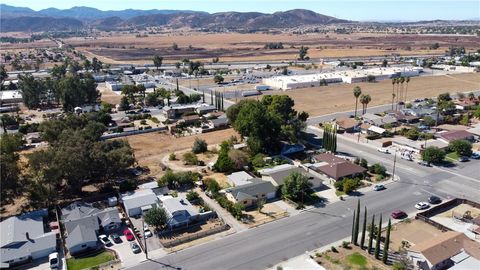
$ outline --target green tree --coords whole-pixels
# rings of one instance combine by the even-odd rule
[[[161,57],[158,55],[154,55],[152,59],[153,63],[157,70],[158,72],[158,70],[162,65],[163,61],[163,57]]]
[[[262,213],[262,209],[264,208],[266,201],[265,199],[261,199],[257,201],[257,209],[259,213]]]
[[[19,87],[22,91],[23,103],[30,109],[37,108],[41,105],[42,101],[42,97],[46,96],[47,89],[41,80],[36,79],[30,74],[25,75],[19,75]]]
[[[284,183],[281,188],[282,196],[296,202],[304,202],[304,201],[310,193],[312,184],[308,181],[308,177],[298,172],[293,172],[286,177]]]
[[[452,151],[456,152],[458,155],[462,156],[466,156],[468,157],[472,155],[472,145],[469,141],[460,139],[462,140],[455,140],[450,142],[448,148]]]
[[[3,83],[8,77],[7,71],[6,70],[5,65],[1,64],[0,67],[0,81],[3,85]]]
[[[197,137],[194,142],[192,148],[192,152],[196,154],[203,153],[207,151],[208,149],[208,145],[206,141]]]
[[[0,138],[0,184],[1,204],[4,205],[9,198],[18,194],[20,190],[19,189],[21,186],[20,178],[21,172],[18,161],[20,157],[18,152],[23,144],[22,136],[19,134],[13,134],[3,133]]]
[[[166,226],[168,217],[164,209],[159,207],[154,207],[147,211],[144,215],[144,221],[148,224],[155,227],[156,229],[157,230],[162,228]]]
[[[362,234],[360,242],[360,245],[361,249],[364,249],[365,245],[366,234],[367,224],[367,209],[365,206],[364,213],[363,223],[362,230]]]
[[[234,165],[232,160],[229,158],[228,153],[230,149],[230,144],[229,146],[228,142],[224,141],[220,146],[220,149],[218,157],[216,163],[214,164],[213,169],[220,172],[228,172],[232,170]]]
[[[190,152],[187,152],[183,154],[183,160],[185,165],[197,165],[198,161],[198,159],[196,155],[194,153]]]
[[[214,194],[217,194],[221,189],[221,188],[217,181],[213,179],[209,179],[209,181],[207,183],[207,190]]]
[[[374,255],[377,260],[379,259],[380,249],[381,236],[382,226],[382,216],[380,216],[379,224],[378,226],[379,228],[375,239],[376,243],[375,248]]]
[[[391,221],[390,218],[388,224],[387,228],[385,241],[383,251],[382,261],[386,264],[388,259],[388,255],[390,240],[391,225]]]
[[[359,183],[358,181],[354,179],[348,178],[349,179],[345,179],[342,181],[343,191],[347,194],[348,194],[355,190],[358,187]]]
[[[357,200],[357,208],[356,212],[357,214],[355,218],[355,224],[354,239],[353,243],[354,245],[358,245],[358,240],[360,224],[360,200]]]
[[[428,146],[421,154],[423,162],[424,161],[430,164],[431,163],[440,163],[445,157],[445,151],[434,146]]]
[[[355,104],[355,118],[357,117],[357,113],[358,101],[359,98],[362,93],[361,88],[359,86],[355,86],[353,90],[353,93],[356,101]]]
[[[127,97],[123,96],[120,100],[119,109],[120,111],[124,111],[129,110],[130,106],[130,104]]]
[[[257,168],[261,168],[265,166],[265,163],[266,165],[264,158],[267,157],[263,154],[259,153],[254,156],[253,157],[251,161],[253,167]]]
[[[242,170],[245,166],[247,166],[249,161],[249,157],[247,153],[241,150],[237,149],[230,149],[228,153],[228,156],[231,161],[232,161],[234,169],[238,170]]]
[[[224,80],[223,76],[219,74],[216,74],[213,79],[214,81],[214,83],[219,84],[223,82]]]
[[[431,127],[435,125],[435,120],[430,116],[427,116],[423,117],[423,123],[428,126]]]
[[[375,225],[375,215],[373,215],[369,230],[369,238],[368,246],[367,248],[369,254],[372,248],[373,240]]]
[[[359,99],[360,99],[360,101],[363,107],[362,112],[362,114],[365,114],[367,111],[368,104],[371,102],[371,96],[368,94],[362,94]]]
[[[200,195],[195,191],[191,191],[187,193],[186,197],[188,201],[194,201],[199,199],[200,197]]]
[[[306,56],[308,52],[308,47],[302,45],[299,50],[299,60],[308,60]]]

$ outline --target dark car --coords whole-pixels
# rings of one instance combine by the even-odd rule
[[[110,237],[113,242],[117,243],[121,243],[122,241],[120,237],[117,233],[112,233],[114,234],[110,234]]]
[[[407,217],[407,214],[405,212],[398,210],[396,211],[395,211],[391,213],[391,217],[395,219],[401,219]]]
[[[430,196],[428,200],[429,203],[434,204],[438,204],[442,202],[442,201],[439,197],[435,196]]]

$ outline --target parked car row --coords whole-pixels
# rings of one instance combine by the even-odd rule
[[[420,202],[414,205],[417,210],[424,210],[430,208],[430,204],[438,204],[442,202],[442,199],[437,196],[433,196],[435,195],[428,197],[428,202]],[[400,210],[397,210],[391,213],[391,217],[395,219],[402,219],[408,217],[408,216],[404,211]]]

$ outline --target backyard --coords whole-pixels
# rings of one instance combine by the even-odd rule
[[[104,251],[100,253],[93,256],[86,257],[80,258],[73,258],[67,259],[67,265],[69,270],[79,270],[93,267],[111,261],[115,260],[115,256],[112,252],[108,251]]]

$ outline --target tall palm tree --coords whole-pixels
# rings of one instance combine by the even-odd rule
[[[362,114],[365,114],[366,112],[366,111],[368,104],[371,100],[371,98],[369,94],[364,95],[363,93],[360,97],[360,101],[362,105]]]
[[[367,109],[367,107],[370,101],[371,101],[371,97],[368,93],[365,97],[365,112],[363,113],[366,113]]]
[[[396,104],[395,108],[397,108],[394,110],[398,110],[399,96],[399,92],[400,86],[399,88],[400,82],[400,78],[396,78],[397,89],[396,90]]]
[[[405,80],[406,84],[406,86],[404,94],[404,102],[407,102],[407,97],[408,85],[410,81],[410,77],[407,76]]]
[[[357,113],[358,101],[359,97],[362,93],[361,88],[359,86],[355,86],[353,89],[353,93],[356,100],[355,107],[355,118],[357,117]]]
[[[405,81],[405,77],[401,76],[403,77],[400,77],[400,85],[401,83],[400,93],[399,100],[400,98],[399,102],[402,102],[403,94],[403,85]],[[399,105],[400,107],[401,109],[401,105]]]
[[[394,104],[396,95],[393,91],[392,96],[392,112],[394,108]]]

